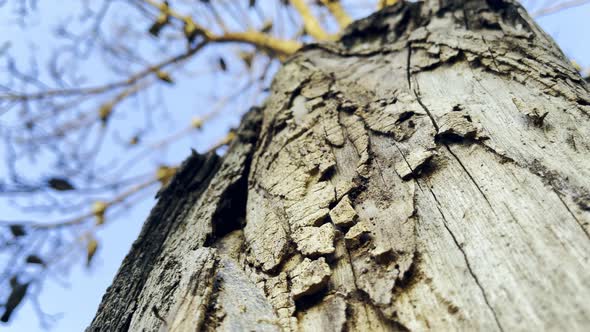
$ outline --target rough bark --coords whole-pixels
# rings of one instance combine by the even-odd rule
[[[161,197],[105,297],[88,331],[281,330],[480,330],[491,331],[554,330],[583,331],[590,326],[590,103],[588,87],[559,50],[516,2],[509,0],[447,1],[397,4],[351,25],[338,43],[309,45],[286,63],[273,82],[271,94],[263,108],[251,111],[244,119],[238,137],[225,157],[192,155]]]

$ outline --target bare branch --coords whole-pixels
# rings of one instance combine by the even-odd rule
[[[340,0],[321,0],[322,4],[327,7],[330,12],[335,18],[339,24],[340,28],[344,28],[349,25],[352,21],[351,17],[350,17],[342,7]]]
[[[543,8],[532,13],[531,16],[535,18],[538,18],[549,15],[554,14],[561,11],[584,5],[590,2],[590,0],[569,0],[571,1],[566,1],[553,6]]]
[[[311,10],[304,0],[290,0],[290,2],[295,8],[301,17],[303,21],[304,26],[307,32],[318,41],[333,39],[321,26],[311,11]]]

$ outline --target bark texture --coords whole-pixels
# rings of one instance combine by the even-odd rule
[[[540,30],[520,6],[513,0],[444,1],[397,4],[351,25],[338,43],[309,45],[286,63],[273,82],[271,95],[262,109],[252,110],[244,119],[238,137],[225,157],[192,155],[162,196],[105,297],[88,331],[283,330],[364,330],[379,331],[472,330],[499,331],[554,330],[585,331],[590,325],[590,103],[588,87],[551,39]]]

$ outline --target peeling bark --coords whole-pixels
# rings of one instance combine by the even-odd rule
[[[102,302],[89,331],[216,330],[444,330],[554,330],[583,331],[590,325],[590,124],[590,97],[586,82],[571,67],[554,42],[538,28],[520,5],[511,0],[451,0],[396,4],[351,25],[338,42],[309,45],[286,63],[273,82],[270,96],[261,110],[252,110],[244,119],[237,138],[224,158],[193,155],[165,190]]]

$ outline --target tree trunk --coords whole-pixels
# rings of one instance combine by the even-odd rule
[[[263,108],[248,112],[226,157],[192,155],[165,190],[101,304],[89,331],[282,330],[414,330],[419,331],[482,330],[486,331],[587,330],[590,325],[590,100],[587,86],[554,43],[514,0],[430,1],[423,3],[400,3],[352,24],[337,43],[309,45],[288,61],[273,82],[271,94]]]

